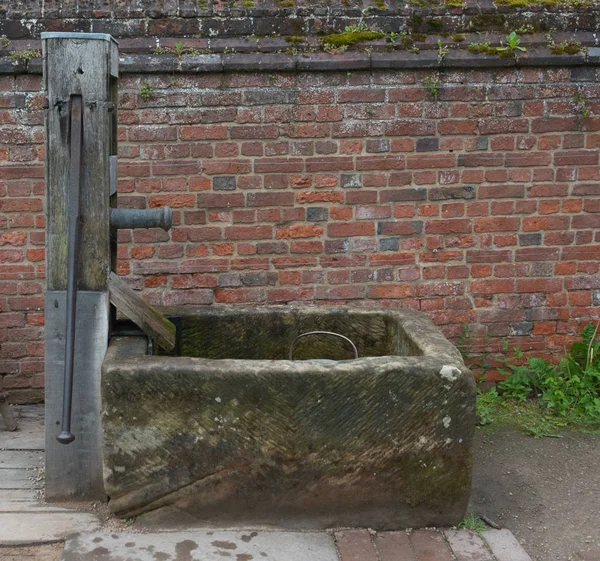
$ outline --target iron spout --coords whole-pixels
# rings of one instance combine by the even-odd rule
[[[144,209],[135,209],[111,208],[110,215],[110,225],[112,229],[158,228],[168,231],[172,227],[173,217],[171,208],[167,206],[161,208],[148,210]]]

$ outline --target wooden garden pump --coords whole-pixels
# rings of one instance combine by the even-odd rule
[[[47,98],[45,105],[46,262],[45,321],[45,495],[47,500],[82,499],[105,499],[102,469],[101,396],[101,367],[109,341],[112,317],[111,304],[120,308],[152,338],[166,346],[175,345],[175,326],[149,307],[113,273],[116,263],[116,233],[117,228],[158,227],[169,229],[172,220],[170,208],[139,211],[117,209],[116,185],[118,64],[119,58],[117,42],[109,35],[98,33],[42,33],[44,82]],[[145,313],[143,321],[133,316],[141,310]],[[162,334],[151,328],[156,323],[162,326]],[[133,309],[129,313],[124,309],[128,305]]]

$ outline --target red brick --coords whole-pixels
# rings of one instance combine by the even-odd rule
[[[451,168],[456,166],[456,156],[453,154],[443,154],[436,153],[432,154],[411,154],[406,156],[406,165],[407,169],[419,169],[442,168]]]
[[[506,185],[498,186],[494,185],[490,186],[483,185],[478,188],[478,198],[481,199],[514,198],[523,198],[525,194],[524,186],[520,185]]]
[[[412,533],[410,537],[416,558],[420,561],[452,561],[453,556],[449,547],[441,533],[431,530],[417,530]]]
[[[356,285],[349,285],[345,286],[337,286],[333,287],[323,286],[316,286],[315,299],[320,300],[351,300],[364,298],[366,290],[365,287]]]
[[[292,242],[290,245],[290,253],[312,253],[319,254],[323,253],[324,249],[323,242],[319,241],[307,241],[303,242]]]
[[[435,220],[427,221],[425,225],[425,231],[429,234],[471,233],[473,226],[471,219],[457,219],[453,220],[447,219],[449,220]]]
[[[483,135],[492,134],[525,133],[529,132],[529,122],[527,119],[511,118],[485,118],[480,120],[478,125],[479,133]],[[541,131],[532,131],[535,132],[543,132]]]
[[[516,217],[495,217],[493,218],[476,218],[474,221],[475,227],[474,229],[476,233],[489,232],[516,231],[519,227],[521,219]]]
[[[323,227],[316,225],[294,225],[284,228],[278,228],[276,231],[276,236],[278,239],[289,238],[300,238],[317,237],[323,235]]]
[[[368,530],[345,530],[347,531],[336,532],[334,535],[341,561],[377,561],[377,555]]]
[[[531,125],[531,133],[541,133],[577,130],[577,117],[542,117],[544,118],[533,119]]]
[[[546,279],[539,278],[535,279],[517,279],[516,292],[521,293],[549,292],[553,293],[562,291],[563,286],[563,279]]]
[[[310,287],[304,287],[302,288],[297,288],[293,289],[283,288],[269,289],[267,292],[267,301],[272,302],[308,301],[312,301],[314,298],[314,288]]]
[[[350,222],[346,223],[329,224],[327,228],[327,235],[330,237],[340,237],[363,236],[370,236],[375,234],[375,224],[372,222]]]
[[[344,199],[344,194],[341,192],[334,192],[330,191],[316,192],[305,191],[297,193],[296,198],[296,202],[301,203],[326,202],[335,202],[342,203]]]
[[[154,208],[166,206],[170,206],[171,208],[194,207],[196,200],[196,195],[154,195],[149,198],[149,207]]]
[[[370,287],[367,295],[369,298],[380,299],[402,299],[414,296],[414,286],[410,284],[401,284],[399,285],[386,285],[372,286]]]
[[[522,153],[510,153],[506,155],[506,167],[522,167],[545,166],[549,165],[551,162],[551,157],[549,153],[545,152],[534,152],[529,151]]]
[[[474,281],[470,283],[470,292],[475,293],[488,294],[513,293],[514,289],[514,280],[484,280]]]
[[[249,207],[271,207],[292,206],[294,203],[295,196],[293,192],[252,192],[247,195],[247,203]]]
[[[276,139],[279,137],[279,127],[272,125],[265,125],[263,126],[237,126],[231,128],[231,139]],[[221,138],[226,138],[226,134],[225,136]]]
[[[552,216],[534,216],[532,217],[524,217],[522,225],[523,231],[557,230],[567,229],[569,226],[570,217]]]
[[[559,166],[575,166],[598,165],[599,159],[599,155],[597,150],[564,150],[554,154],[554,165]]]

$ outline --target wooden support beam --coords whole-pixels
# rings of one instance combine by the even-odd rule
[[[174,348],[176,341],[176,326],[151,306],[145,302],[143,298],[114,273],[111,273],[109,277],[109,285],[110,301],[116,308],[127,316],[162,348],[169,351]]]
[[[108,281],[111,268],[111,242],[109,225],[110,201],[110,157],[116,154],[116,125],[118,58],[117,44],[110,35],[74,33],[42,33],[44,82],[49,104],[46,113],[46,155],[47,231],[45,362],[46,414],[46,499],[104,499],[101,454],[100,411],[100,385],[101,365],[108,343],[109,318]],[[71,100],[76,94],[83,97],[83,136],[81,149],[79,279],[78,287],[74,371],[72,430],[76,440],[68,445],[58,443],[55,438],[60,431],[63,397],[64,355],[67,275],[69,176],[71,145],[69,120]]]

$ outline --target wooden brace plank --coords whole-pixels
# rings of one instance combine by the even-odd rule
[[[176,328],[174,324],[164,317],[156,310],[144,301],[142,297],[132,289],[112,271],[109,276],[109,289],[110,301],[114,306],[128,317],[146,333],[162,348],[168,351],[174,348],[176,340]]]

